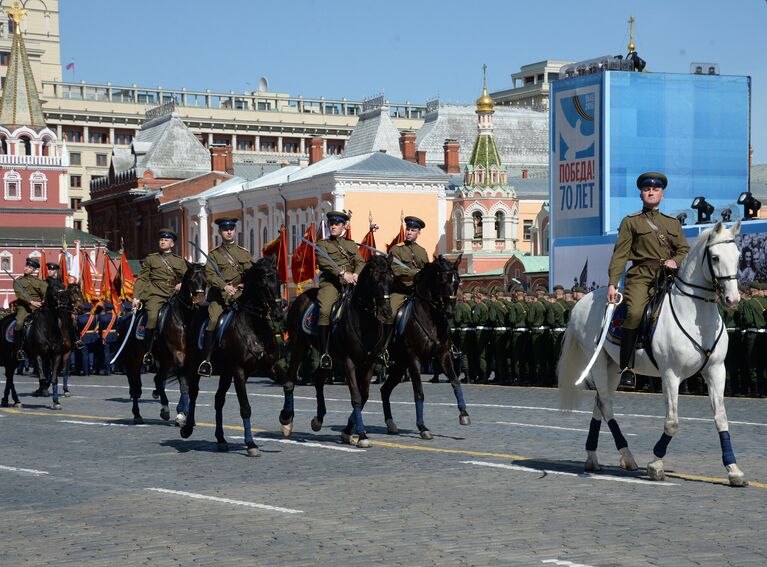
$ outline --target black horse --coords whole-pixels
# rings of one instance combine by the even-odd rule
[[[220,346],[216,349],[214,360],[219,371],[219,383],[215,398],[215,434],[218,450],[222,452],[228,451],[228,445],[223,432],[223,410],[228,390],[234,380],[244,431],[244,438],[248,456],[257,457],[261,453],[253,439],[250,420],[252,411],[247,397],[246,380],[256,369],[261,368],[271,372],[272,380],[284,386],[285,404],[280,416],[283,433],[287,436],[292,432],[294,383],[290,381],[279,360],[274,323],[283,317],[280,283],[276,267],[276,257],[260,258],[245,272],[243,293],[231,312],[231,318],[221,333]],[[199,387],[199,375],[194,372],[189,375],[190,406],[186,425],[181,428],[181,437],[186,438],[191,436],[195,422],[195,410]],[[198,349],[196,358],[202,359]],[[198,368],[191,362],[192,368]]]
[[[392,363],[388,376],[381,388],[382,401],[385,420],[389,434],[398,434],[398,429],[392,417],[390,394],[401,381],[405,372],[409,371],[413,388],[416,408],[416,423],[422,439],[432,439],[432,435],[424,422],[424,396],[420,373],[421,361],[433,359],[436,372],[443,371],[451,382],[459,410],[459,421],[461,425],[469,425],[470,421],[459,380],[454,370],[452,346],[448,321],[454,311],[456,294],[459,283],[458,267],[461,255],[452,263],[441,256],[425,266],[415,277],[413,292],[409,300],[412,305],[407,311],[406,319],[401,322],[401,328],[396,328],[389,347],[390,359]]]
[[[61,409],[58,392],[58,380],[59,374],[66,371],[70,354],[76,340],[73,331],[73,316],[84,301],[79,286],[73,285],[66,287],[59,278],[47,278],[47,289],[42,306],[31,314],[32,319],[25,338],[25,351],[36,366],[39,378],[39,387],[36,393],[42,396],[49,386],[52,394],[52,408],[57,410]],[[6,375],[8,375],[8,365],[6,360]],[[14,360],[13,367],[18,364]],[[14,332],[23,332],[21,329]]]
[[[8,341],[9,327],[16,317],[15,312],[7,315],[0,320],[0,363],[5,369],[5,385],[0,407],[9,407],[9,397],[12,399],[14,407],[21,407],[21,403],[15,388],[14,379],[14,372],[19,363],[16,359],[16,349],[15,349],[12,335]],[[21,332],[14,329],[13,332]]]
[[[332,328],[330,336],[330,352],[335,370],[346,379],[350,391],[353,410],[342,433],[342,441],[348,444],[352,442],[352,429],[358,436],[357,447],[369,447],[370,443],[366,433],[362,417],[362,410],[369,397],[370,382],[374,366],[386,343],[387,333],[385,322],[391,315],[390,290],[393,280],[390,257],[374,256],[364,267],[339,320]],[[303,328],[303,320],[306,312],[316,300],[317,292],[315,287],[300,295],[293,303],[288,313],[287,327],[289,335],[290,365],[288,371],[289,381],[294,384],[302,360],[312,343],[322,353],[316,334],[309,337]],[[320,431],[326,411],[323,390],[327,371],[319,371],[314,373],[314,382],[317,398],[317,415],[312,419],[311,426],[314,431]]]
[[[158,371],[154,378],[155,386],[153,396],[159,397],[161,404],[160,418],[166,421],[170,419],[169,403],[165,389],[165,381],[172,376],[178,377],[181,392],[177,408],[176,423],[181,426],[185,425],[189,402],[187,378],[190,373],[187,356],[195,338],[191,336],[192,322],[200,306],[204,302],[207,286],[207,280],[204,264],[187,263],[188,269],[182,280],[180,290],[167,299],[167,310],[161,330],[156,332],[152,350]],[[135,424],[142,424],[143,420],[139,408],[139,402],[142,392],[141,370],[144,351],[143,340],[139,340],[136,335],[136,328],[143,315],[141,311],[134,311],[130,317],[124,317],[118,324],[119,341],[122,346],[119,356],[123,362],[129,384],[129,392],[132,402],[132,411]]]

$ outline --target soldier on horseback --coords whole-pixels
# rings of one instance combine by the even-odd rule
[[[237,218],[222,218],[215,221],[219,228],[219,234],[222,240],[222,244],[209,252],[206,267],[206,275],[210,286],[208,294],[208,314],[209,320],[205,336],[205,359],[199,364],[198,373],[202,376],[211,376],[212,368],[210,361],[212,355],[216,325],[221,315],[227,307],[239,299],[242,294],[243,284],[243,275],[253,264],[250,252],[246,249],[235,244]],[[213,264],[218,267],[218,273]]]
[[[427,251],[416,242],[422,229],[425,228],[425,222],[414,216],[408,216],[404,218],[406,228],[405,235],[405,241],[394,246],[390,252],[393,257],[401,261],[404,266],[396,262],[392,263],[392,271],[394,275],[394,281],[391,294],[392,322],[396,314],[412,291],[414,277],[429,261]]]
[[[23,275],[15,279],[13,283],[13,288],[17,298],[16,309],[16,324],[14,334],[14,343],[17,353],[16,357],[19,362],[27,359],[26,354],[23,350],[24,334],[24,324],[29,314],[41,307],[48,285],[45,281],[40,280],[37,273],[40,267],[39,261],[31,257],[26,259]]]
[[[319,314],[317,328],[319,343],[322,349],[322,355],[320,359],[320,368],[329,369],[333,366],[329,355],[330,319],[332,306],[338,300],[343,285],[355,285],[365,263],[359,252],[358,244],[341,236],[350,217],[345,212],[330,211],[326,215],[330,236],[317,242],[316,246],[327,254],[317,254],[317,267],[321,271],[317,299],[319,306]]]
[[[159,312],[162,306],[171,295],[181,287],[181,281],[187,270],[187,265],[184,259],[172,252],[177,236],[175,232],[168,228],[162,228],[159,233],[159,252],[151,253],[144,260],[141,271],[135,283],[134,292],[133,307],[138,308],[142,304],[148,315],[145,327],[144,344],[145,353],[143,363],[150,366],[154,361],[152,354],[153,341]]]
[[[668,182],[664,173],[648,172],[638,176],[637,183],[643,205],[643,209],[622,219],[609,268],[609,283],[607,298],[610,303],[617,302],[617,286],[628,261],[633,261],[625,279],[624,300],[627,305],[626,320],[622,323],[619,369],[622,385],[634,386],[636,378],[631,361],[642,317],[650,298],[653,284],[663,268],[676,270],[688,252],[689,247],[678,219],[660,212],[659,206]]]

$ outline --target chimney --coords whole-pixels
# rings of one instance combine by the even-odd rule
[[[211,146],[210,150],[211,156],[211,169],[214,171],[224,172],[232,175],[234,170],[233,165],[233,157],[231,145],[220,146]]]
[[[400,148],[404,160],[412,163],[416,163],[416,132],[409,130],[401,133],[400,140]]]
[[[522,179],[528,179],[529,177],[529,170],[527,169],[522,169]]]
[[[459,151],[460,147],[458,141],[454,139],[446,139],[443,146],[444,152],[444,166],[446,173],[452,174],[456,173],[460,173],[459,156]]]
[[[417,150],[415,160],[417,164],[422,166],[426,166],[426,151],[424,150]]]
[[[313,137],[310,139],[309,158],[309,166],[323,159],[323,139],[320,137]]]

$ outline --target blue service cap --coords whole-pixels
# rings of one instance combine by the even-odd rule
[[[169,228],[162,228],[159,232],[159,238],[169,238],[173,240],[174,242],[177,240],[177,236],[176,232]]]
[[[236,227],[236,223],[238,222],[238,218],[221,218],[214,221],[218,226],[219,230],[223,230],[232,229]]]
[[[38,269],[40,268],[40,264],[39,261],[33,258],[27,258],[25,262],[25,265],[33,268]]]

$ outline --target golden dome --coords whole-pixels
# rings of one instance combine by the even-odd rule
[[[488,95],[487,91],[486,82],[486,70],[487,66],[483,64],[483,92],[481,96],[476,100],[476,113],[490,113],[494,112],[494,106],[495,104],[492,98]]]

